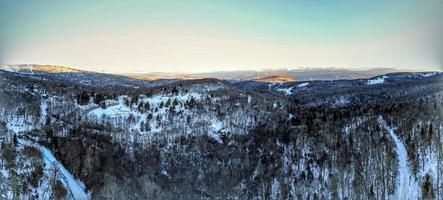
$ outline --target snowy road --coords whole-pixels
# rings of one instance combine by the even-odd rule
[[[62,177],[61,181],[62,181],[65,186],[67,187],[75,200],[84,200],[88,199],[88,195],[87,194],[84,190],[84,188],[80,182],[74,178],[74,176],[58,161],[56,159],[53,155],[50,150],[45,147],[41,146],[37,146],[38,149],[42,154],[46,163],[48,164],[52,164],[60,173]]]
[[[85,191],[85,189],[82,183],[76,179],[75,178],[64,166],[57,160],[49,149],[43,146],[37,144],[22,140],[19,140],[21,144],[25,145],[26,146],[31,146],[37,148],[39,152],[43,155],[44,160],[47,166],[51,166],[55,167],[60,174],[60,175],[59,179],[71,195],[71,197],[75,200],[85,200],[89,199],[89,195]]]
[[[388,132],[390,136],[393,140],[395,144],[398,162],[398,167],[399,173],[397,187],[395,195],[392,199],[405,200],[412,199],[418,199],[418,189],[417,184],[414,177],[411,173],[411,171],[409,167],[407,150],[405,146],[395,133],[394,129],[388,126],[385,120],[380,116],[378,119],[379,124]]]

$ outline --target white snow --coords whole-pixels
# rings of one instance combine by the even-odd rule
[[[393,128],[388,126],[385,120],[380,116],[378,119],[380,125],[386,130],[387,130],[390,136],[393,140],[395,144],[396,148],[397,157],[399,166],[398,167],[399,173],[397,187],[395,195],[392,199],[400,199],[404,200],[411,199],[418,199],[418,194],[419,188],[416,183],[415,178],[411,173],[411,171],[409,167],[407,150],[405,146],[395,133]]]
[[[90,197],[86,191],[86,189],[83,183],[75,178],[54,156],[51,151],[47,148],[38,144],[34,143],[24,140],[19,139],[19,143],[26,146],[30,146],[34,147],[42,154],[45,164],[58,171],[59,176],[57,177],[68,191],[71,195],[74,200],[83,200],[90,199]]]
[[[15,115],[6,124],[7,129],[15,133],[20,133],[26,131],[32,130],[32,128],[31,119],[28,117],[17,115]]]
[[[220,131],[222,131],[223,127],[221,122],[213,120],[211,123],[211,128],[213,129],[208,131],[208,136],[215,140],[216,141],[221,144],[223,144],[223,141],[220,136]]]
[[[270,199],[275,200],[279,199],[279,195],[277,194],[280,194],[280,184],[276,178],[274,178],[271,186],[271,194]]]
[[[251,104],[252,100],[252,98],[249,94],[248,96],[248,99],[247,100],[248,104]]]
[[[431,72],[433,73],[424,73],[423,72],[422,77],[430,77],[435,75],[439,73],[436,72]]]
[[[221,124],[221,121],[217,121],[213,120],[211,123],[211,127],[214,129],[212,130],[219,131],[223,128],[222,122]]]
[[[42,98],[41,99],[40,105],[41,103],[40,107],[40,111],[39,126],[40,124],[42,128],[45,124],[47,116],[47,103],[46,99]]]
[[[294,118],[294,115],[290,113],[288,113],[288,120],[287,118],[288,121]]]
[[[212,132],[210,130],[209,135],[210,137],[216,141],[218,142],[216,143],[223,144],[223,141],[218,133]]]
[[[420,163],[418,175],[421,177],[423,177],[428,174],[432,176],[433,177],[437,177],[438,169],[438,162],[439,162],[437,153],[431,152],[429,152],[424,155],[423,163]]]
[[[343,133],[347,135],[351,133],[351,132],[355,132],[358,127],[363,123],[367,121],[368,118],[361,117],[357,117],[357,118],[352,119],[352,121],[347,124],[346,124],[342,130]]]
[[[196,100],[201,100],[203,96],[199,93],[195,92],[190,92],[184,94],[176,95],[162,94],[158,94],[151,97],[144,96],[140,96],[137,105],[141,102],[150,104],[151,110],[146,112],[142,113],[137,109],[137,106],[130,105],[128,106],[124,104],[125,100],[130,101],[129,97],[125,95],[118,97],[118,101],[113,101],[114,103],[110,102],[111,106],[105,108],[105,109],[99,107],[89,106],[85,106],[92,109],[87,116],[98,121],[101,120],[109,122],[113,125],[118,126],[124,126],[129,125],[130,130],[136,130],[140,131],[140,126],[142,122],[146,124],[146,120],[148,114],[152,114],[152,119],[149,123],[150,131],[143,131],[146,132],[161,132],[162,128],[155,119],[159,114],[161,118],[166,116],[169,109],[165,106],[161,109],[159,105],[163,102],[165,104],[168,100],[172,102],[175,98],[179,102],[183,103],[193,98]],[[176,106],[175,111],[184,110],[184,107],[180,106],[180,104]],[[133,116],[134,122],[132,123],[128,123],[127,120],[130,116]],[[158,112],[153,112],[154,108],[158,108]],[[208,88],[205,90],[210,90],[214,88]]]
[[[290,91],[294,88],[292,87],[288,88],[277,88],[277,91],[280,92],[284,93],[286,95],[291,95],[292,93],[292,91]]]
[[[64,186],[68,188],[69,191],[75,200],[78,200],[89,199],[89,195],[85,192],[85,188],[83,183],[76,179],[74,177],[53,155],[50,150],[45,147],[37,145],[36,146],[37,148],[41,153],[42,154],[46,164],[54,166],[58,171],[61,175],[61,179],[60,180],[63,184]]]
[[[100,118],[101,117],[104,115],[111,117],[120,116],[128,116],[131,112],[130,108],[125,106],[124,103],[124,98],[127,96],[120,96],[118,99],[118,104],[113,106],[108,107],[104,109],[103,108],[99,108],[92,110],[89,114]]]
[[[350,101],[348,97],[344,96],[340,96],[340,97],[334,100],[333,105],[333,106],[338,107],[343,107],[347,105],[347,103],[348,105]]]
[[[381,76],[383,77],[379,77],[375,79],[369,80],[368,79],[367,85],[381,84],[384,83],[386,76]]]
[[[309,83],[302,83],[297,86],[298,87],[305,87],[309,85]]]
[[[293,94],[292,89],[295,87],[305,87],[309,85],[309,83],[301,83],[301,84],[287,88],[276,88],[277,91],[284,94],[285,95],[291,95]],[[277,83],[270,84],[269,87],[270,88],[275,85],[278,84],[280,84],[281,87],[283,83],[275,82]]]
[[[281,85],[284,83],[280,81],[276,81],[278,82],[275,82],[268,84],[268,90],[270,91],[272,87],[277,85]]]

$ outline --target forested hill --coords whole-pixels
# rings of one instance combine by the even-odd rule
[[[443,149],[443,85],[441,73],[398,73],[382,75],[366,79],[288,82],[226,81],[215,79],[146,81],[97,73],[37,73],[0,71],[0,199],[73,198],[80,196],[95,199],[408,199],[442,199]],[[46,162],[51,154],[60,166]]]

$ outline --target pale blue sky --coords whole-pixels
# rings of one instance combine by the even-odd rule
[[[120,1],[110,0],[106,1],[0,0],[0,61],[5,64],[30,63],[74,66],[85,69],[115,72],[138,71],[169,71],[194,72],[220,70],[313,67],[331,67],[369,68],[378,67],[422,68],[438,69],[442,67],[443,57],[443,10],[443,0],[387,0],[357,1],[353,0],[281,1],[248,0],[242,1],[150,1],[134,0]]]

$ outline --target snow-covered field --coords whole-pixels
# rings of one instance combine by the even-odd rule
[[[385,78],[388,78],[385,76],[381,76],[383,77],[379,77],[375,79],[368,80],[367,85],[381,84],[385,82]]]
[[[138,100],[137,105],[141,103],[144,105],[149,104],[150,109],[142,113],[137,107],[124,102],[130,100],[128,96],[124,95],[118,97],[118,102],[109,103],[113,105],[105,108],[98,107],[94,108],[93,106],[87,105],[85,107],[94,109],[89,111],[87,115],[90,119],[98,122],[103,121],[109,122],[112,126],[117,126],[125,124],[129,125],[129,130],[141,132],[161,132],[162,130],[157,119],[158,118],[163,119],[172,108],[166,105],[166,103],[173,104],[174,101],[179,103],[175,107],[174,113],[175,112],[185,111],[184,104],[188,101],[194,100],[196,101],[201,100],[202,97],[200,93],[188,93],[176,95],[158,94],[151,97],[143,96]],[[148,123],[150,128],[146,130],[142,128],[142,125]],[[132,121],[127,121],[128,117],[132,119]],[[147,118],[151,115],[151,119]]]

